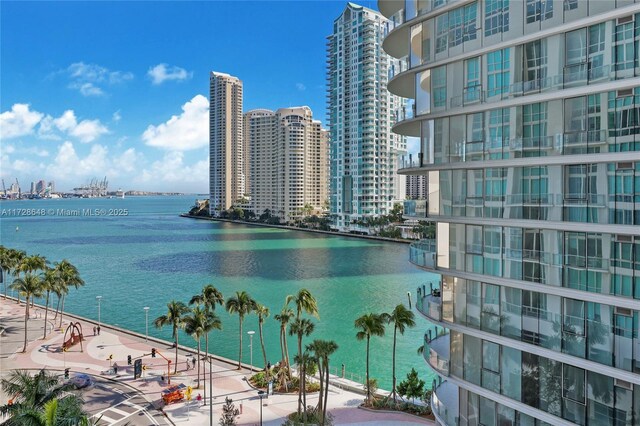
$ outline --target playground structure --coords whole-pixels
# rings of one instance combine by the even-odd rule
[[[71,322],[67,328],[65,332],[63,341],[62,350],[66,352],[66,351],[80,341],[81,351],[83,353],[83,347],[82,343],[83,339],[82,326],[80,322]],[[67,335],[70,331],[70,337],[67,340]]]

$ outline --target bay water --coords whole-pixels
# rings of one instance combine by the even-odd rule
[[[273,364],[280,360],[279,323],[272,317],[281,311],[286,296],[306,287],[317,298],[321,318],[314,319],[315,331],[304,343],[316,338],[335,340],[339,347],[331,359],[331,365],[339,370],[343,363],[349,377],[364,379],[366,342],[356,340],[355,319],[366,313],[390,312],[398,303],[408,304],[407,292],[411,292],[414,304],[417,286],[438,279],[435,275],[420,271],[408,262],[408,245],[282,229],[182,218],[179,214],[189,210],[196,196],[157,196],[149,197],[0,201],[0,244],[45,256],[51,263],[66,259],[77,267],[86,285],[78,290],[71,290],[64,310],[96,320],[98,313],[96,296],[101,295],[101,321],[145,334],[145,306],[149,307],[149,335],[171,340],[171,328],[155,329],[153,320],[166,312],[166,302],[176,299],[186,303],[207,284],[214,284],[227,298],[242,289],[271,310],[271,315],[264,324],[267,359]],[[429,387],[434,376],[416,349],[423,344],[423,334],[430,325],[415,310],[417,326],[397,338],[397,378],[401,381],[413,366]],[[390,389],[393,326],[388,326],[386,336],[371,338],[370,376],[378,379],[381,388]],[[211,332],[210,352],[237,360],[239,320],[219,307],[215,310],[223,322],[223,330]],[[264,365],[258,335],[257,316],[251,314],[245,319],[243,361],[250,362],[249,338],[245,331],[256,330],[253,340],[253,363],[258,366]],[[179,343],[195,347],[194,340],[182,332]],[[288,337],[291,358],[296,350],[295,337]]]

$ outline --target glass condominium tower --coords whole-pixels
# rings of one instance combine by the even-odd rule
[[[391,130],[401,135],[421,138],[418,161],[401,169],[403,174],[428,176],[428,199],[405,202],[405,215],[436,223],[434,234],[410,247],[410,261],[424,270],[437,273],[440,280],[418,285],[417,309],[434,325],[425,332],[424,359],[437,376],[431,403],[439,425],[640,425],[640,5],[631,0],[408,0],[404,1],[378,0],[380,12],[391,20],[382,48],[401,62],[387,85],[391,93],[413,99],[413,106]]]
[[[389,68],[398,62],[382,51],[382,42],[387,19],[378,12],[349,2],[342,14],[334,21],[332,34],[327,37],[327,76],[328,124],[330,132],[330,210],[335,219],[334,226],[340,230],[348,230],[355,221],[387,214],[391,211],[394,201],[404,200],[405,182],[404,177],[397,174],[399,157],[406,151],[406,139],[390,131],[396,119],[395,111],[401,106],[401,98],[390,93],[386,89]]]

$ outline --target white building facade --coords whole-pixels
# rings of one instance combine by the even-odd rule
[[[243,136],[243,117],[242,113],[243,101],[243,88],[242,81],[228,74],[216,72],[210,72],[210,118],[209,122],[210,132],[210,195],[209,199],[210,212],[211,216],[218,216],[222,210],[226,210],[245,195],[245,158]]]
[[[382,51],[382,40],[387,19],[377,12],[349,2],[344,11],[334,22],[333,32],[328,38],[327,47],[328,117],[331,145],[330,189],[331,207],[335,228],[347,231],[354,221],[390,213],[394,202],[404,199],[405,181],[396,172],[401,157],[406,151],[406,138],[391,132],[391,127],[395,122],[398,109],[402,107],[402,99],[386,91],[389,69],[397,62]]]
[[[438,425],[640,425],[640,4],[633,1],[597,0],[458,0],[378,0],[380,11],[393,21],[383,44],[385,51],[401,61],[387,87],[392,93],[412,99],[412,106],[392,130],[398,134],[422,138],[419,162],[400,173],[429,176],[427,206],[407,200],[405,211],[420,212],[421,219],[436,222],[436,238],[411,244],[410,261],[424,270],[440,274],[441,279],[418,289],[417,309],[434,325],[425,331],[424,358],[436,375],[432,405]]]
[[[277,216],[284,222],[296,221],[306,214],[319,214],[327,203],[328,191],[328,147],[327,132],[321,128],[321,123],[313,118],[312,112],[308,106],[280,108],[275,112],[263,109],[250,111],[244,115],[244,125],[249,153],[249,185],[251,189],[251,209],[258,217],[268,209],[273,216]],[[311,211],[305,211],[305,206],[311,207]]]

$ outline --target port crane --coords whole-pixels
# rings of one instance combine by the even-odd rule
[[[4,179],[2,179],[2,189],[5,197],[7,196],[7,192],[5,184]]]

